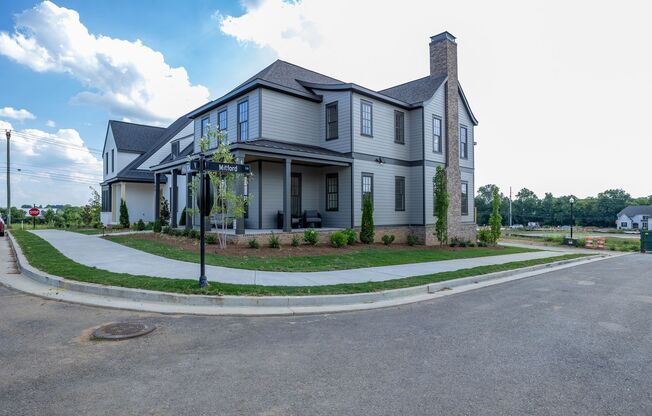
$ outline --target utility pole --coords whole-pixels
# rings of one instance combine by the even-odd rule
[[[10,175],[10,148],[11,130],[6,129],[7,147],[7,174],[6,172],[7,178],[7,227],[10,228],[11,226],[11,198]]]
[[[512,188],[510,185],[510,189],[509,208],[509,225],[511,229],[512,223]]]

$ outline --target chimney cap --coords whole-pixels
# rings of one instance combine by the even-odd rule
[[[447,31],[445,31],[441,33],[433,36],[431,36],[431,43],[438,42],[445,40],[447,40],[453,43],[456,43],[456,37]]]

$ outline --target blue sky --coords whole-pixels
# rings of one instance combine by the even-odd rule
[[[381,89],[428,75],[428,37],[446,30],[457,36],[460,80],[480,124],[476,130],[476,185],[495,183],[503,189],[528,187],[541,196],[546,192],[584,197],[611,188],[623,188],[635,196],[651,195],[645,163],[632,162],[649,153],[650,136],[645,124],[650,112],[652,57],[649,46],[652,30],[647,18],[652,12],[652,4],[639,0],[623,0],[617,4],[604,0],[551,0],[544,2],[465,0],[403,0],[400,5],[374,0],[248,0],[233,1],[113,0],[11,1],[0,1],[0,130],[10,128],[16,131],[12,147],[13,160],[21,172],[12,175],[13,203],[84,203],[89,197],[88,183],[96,183],[101,173],[99,154],[109,119],[166,125],[184,113],[223,94],[278,58],[372,89]],[[5,182],[4,141],[0,141],[0,184]],[[0,186],[0,204],[5,204],[5,185]]]

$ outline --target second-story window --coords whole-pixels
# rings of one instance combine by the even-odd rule
[[[105,155],[105,174],[108,174],[109,167],[109,163],[108,152],[106,152]]]
[[[225,109],[218,112],[218,128],[225,136],[228,140],[227,132],[228,126],[228,120],[227,116],[228,114],[226,109]]]
[[[373,136],[373,112],[372,103],[365,101],[361,101],[361,135],[366,136]]]
[[[468,159],[468,131],[466,127],[462,126],[460,128],[460,158],[464,159]]]
[[[200,122],[200,138],[207,138],[207,137],[209,131],[210,123],[210,119],[207,115],[207,117],[202,118]]]
[[[338,138],[338,102],[334,102],[326,105],[326,140],[329,140]]]
[[[404,124],[405,114],[400,111],[394,111],[395,125],[395,142],[401,144],[405,144],[405,133]]]
[[[114,149],[112,149],[111,152],[111,171],[114,172],[115,168],[115,156]]]
[[[244,100],[238,104],[238,141],[248,141],[248,100]]]
[[[442,152],[442,119],[436,116],[433,116],[433,152],[440,153]]]

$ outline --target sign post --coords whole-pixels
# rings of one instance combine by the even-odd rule
[[[207,286],[207,278],[205,274],[205,203],[206,205],[205,196],[204,170],[205,164],[204,153],[200,154],[199,162],[200,194],[200,273],[199,284],[201,289]]]
[[[29,209],[28,213],[33,219],[33,229],[35,229],[35,221],[37,216],[39,216],[40,212],[40,211],[37,207],[33,206],[35,207]]]
[[[186,166],[182,167],[182,173],[198,172],[200,181],[200,199],[199,203],[200,219],[200,270],[199,285],[201,289],[207,286],[207,279],[205,271],[205,243],[206,213],[210,211],[210,207],[207,207],[206,194],[205,171],[212,171],[222,173],[249,174],[251,170],[250,166],[242,164],[235,164],[210,161],[205,160],[205,155],[201,153],[198,160],[193,160]]]

